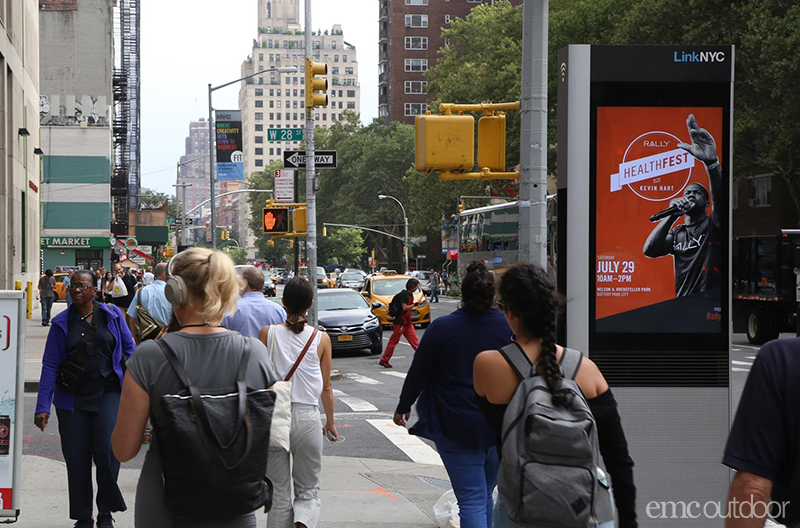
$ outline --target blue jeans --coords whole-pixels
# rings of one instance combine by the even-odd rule
[[[438,286],[432,286],[431,291],[431,302],[439,302],[439,290]]]
[[[492,528],[493,503],[492,494],[496,482],[499,463],[497,451],[494,446],[487,449],[469,449],[451,450],[443,449],[437,444],[437,449],[450,478],[459,508],[459,515],[462,528]]]
[[[521,528],[519,525],[511,521],[502,503],[502,499],[498,495],[498,499],[494,506],[494,528]],[[597,525],[597,528],[615,528],[615,521],[609,521]],[[613,495],[613,491],[611,497],[612,509],[614,506]]]
[[[54,300],[54,297],[40,297],[42,317],[42,322],[46,324],[50,322],[51,316],[51,311]]]

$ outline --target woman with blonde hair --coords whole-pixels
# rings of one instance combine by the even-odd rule
[[[278,380],[263,344],[256,339],[243,336],[220,327],[222,318],[234,310],[239,291],[239,283],[233,263],[226,254],[202,248],[192,248],[175,256],[170,263],[171,278],[165,290],[180,330],[164,335],[162,345],[173,351],[187,378],[201,391],[232,386],[249,344],[250,356],[246,366],[246,386],[253,390],[269,388]],[[150,340],[140,344],[129,362],[122,391],[118,421],[112,437],[113,450],[121,462],[136,456],[140,449],[148,416],[152,416],[153,434],[137,488],[135,526],[151,528],[181,526],[227,528],[256,527],[255,515],[251,512],[228,519],[189,522],[178,516],[166,504],[162,457],[159,447],[159,433],[165,430],[166,416],[162,402],[163,396],[182,392],[184,385],[169,363],[159,342]],[[258,445],[251,449],[268,449],[267,445]]]

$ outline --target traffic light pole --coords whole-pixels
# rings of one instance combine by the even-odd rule
[[[521,143],[520,200],[519,204],[520,222],[519,258],[521,262],[534,263],[547,270],[547,224],[546,219],[547,197],[547,91],[548,14],[549,0],[525,0],[523,10],[523,41],[521,111]]]
[[[317,272],[316,209],[314,180],[315,176],[314,141],[314,121],[313,108],[306,104],[306,128],[305,132],[306,148],[306,203],[307,241],[306,246],[308,275],[313,292],[313,304],[308,313],[309,324],[316,327],[317,323]],[[307,57],[313,59],[312,35],[311,0],[305,0],[305,48]],[[314,86],[306,84],[305,90],[313,95]],[[309,61],[305,61],[308,69]]]

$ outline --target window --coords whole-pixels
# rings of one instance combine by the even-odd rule
[[[340,109],[344,108],[341,106],[343,105],[342,101],[339,101],[338,104],[338,108]]]
[[[277,155],[280,155],[281,153],[281,149],[279,146],[276,150]]]
[[[772,198],[772,175],[767,175],[765,176],[759,176],[755,177],[750,180],[750,188],[749,207],[763,207],[770,206],[772,203],[771,196]]]
[[[283,43],[283,47],[284,49],[288,49],[289,45],[287,40],[284,40]]]
[[[445,23],[450,23],[451,19],[450,15],[448,14],[446,15],[445,16]]]
[[[428,67],[428,59],[405,59],[405,72],[422,72],[427,71]]]
[[[270,96],[274,96],[274,89],[269,89],[269,94]]]
[[[255,95],[258,96],[263,96],[263,89],[258,88],[260,89],[255,89]]]
[[[269,119],[272,120],[274,120],[274,113],[270,113],[269,115]]]
[[[263,131],[263,124],[256,124],[255,127],[255,131]]]
[[[323,121],[327,121],[327,113],[323,113],[322,118]]]
[[[261,53],[259,55],[259,61],[263,61],[264,59],[264,55],[265,54]]]
[[[356,95],[355,90],[347,90],[347,97],[355,97]]]
[[[285,76],[285,84],[291,84],[291,79],[288,75],[286,78]],[[296,80],[296,77],[295,78]]]
[[[347,108],[350,109],[355,109],[355,102],[353,101],[348,101],[347,104]]]
[[[298,120],[298,115],[297,113],[293,113],[293,120]]]
[[[427,94],[427,81],[404,81],[405,88],[404,93],[407,94]]]
[[[339,62],[339,55],[334,55],[334,62]]]
[[[280,97],[281,95],[281,90],[279,87],[276,92],[276,95]]]
[[[269,57],[270,62],[274,61],[274,54],[270,54]]]
[[[274,102],[275,101],[271,100],[269,102],[269,108],[274,108]]]
[[[263,159],[256,159],[255,162],[255,166],[258,167],[263,167]]]
[[[298,108],[298,102],[297,100],[293,100],[292,103],[292,107],[294,108]]]
[[[274,148],[270,148],[269,150],[269,154],[272,155],[274,155]]]
[[[298,96],[298,91],[297,89],[293,89],[293,96],[296,97]]]
[[[343,55],[342,58],[342,62],[348,62],[348,57],[347,55]]]
[[[405,17],[405,27],[410,28],[428,28],[428,15],[418,15],[406,14]]]
[[[281,108],[281,101],[279,100],[277,101],[276,102],[276,106],[277,108]]]
[[[337,41],[333,40],[331,43],[332,50],[333,49],[337,49]]]
[[[286,120],[290,120],[290,113],[288,112],[286,112],[285,117]]]
[[[428,4],[428,0],[405,0],[405,5],[412,5],[427,6]]]
[[[255,107],[258,108],[263,108],[263,100],[256,100],[255,103]]]
[[[263,155],[263,148],[261,147],[257,147],[259,148],[255,148],[255,155]]]
[[[405,103],[405,109],[404,116],[414,116],[425,113],[427,109],[427,103]]]
[[[263,120],[263,113],[261,112],[256,112],[255,115],[255,119],[258,120]]]
[[[352,67],[346,67],[345,70],[345,74],[348,75],[353,75],[354,73],[354,68]]]
[[[273,48],[273,41],[274,40],[270,39],[268,41],[268,48]]]
[[[482,3],[482,0],[467,0],[467,3]]]
[[[406,36],[405,39],[405,50],[428,50],[428,37]]]
[[[332,70],[332,74],[334,75],[338,75],[339,73],[339,67],[333,67]]]
[[[255,136],[255,143],[258,144],[263,144],[263,136]]]

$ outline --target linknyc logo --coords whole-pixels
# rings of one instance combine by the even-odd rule
[[[674,62],[683,63],[721,63],[725,61],[725,53],[721,51],[708,51],[694,52],[674,51],[673,60]]]

